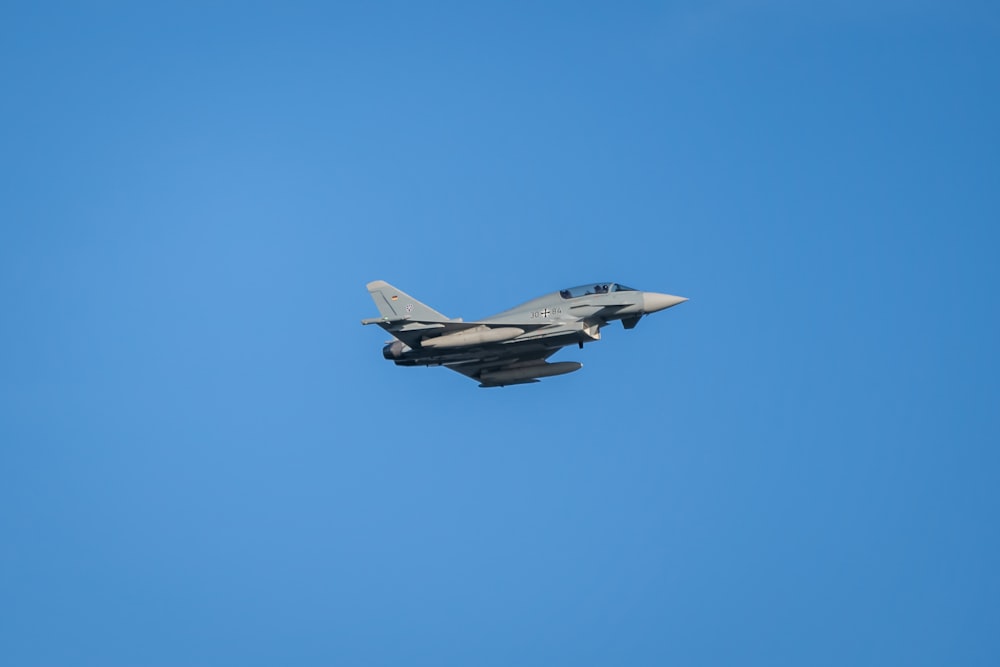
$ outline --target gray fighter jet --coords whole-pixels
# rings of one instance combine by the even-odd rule
[[[550,293],[479,321],[465,322],[460,318],[449,318],[384,281],[369,282],[367,288],[382,316],[362,320],[362,325],[377,324],[396,338],[383,347],[383,357],[401,366],[444,366],[480,382],[480,388],[537,382],[541,378],[573,372],[583,367],[579,362],[546,362],[548,358],[564,346],[600,340],[600,328],[618,319],[626,329],[634,328],[642,316],[683,303],[687,298],[652,292],[644,292],[616,283],[594,283]]]

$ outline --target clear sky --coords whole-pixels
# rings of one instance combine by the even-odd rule
[[[1000,665],[1000,433],[998,224],[1000,217],[1000,11],[993,2],[704,2],[664,3],[113,3],[4,3],[0,15],[0,663],[7,665]],[[386,279],[450,316],[481,317],[558,288],[600,279],[691,297],[689,302],[552,359],[584,362],[583,371],[529,385],[487,390],[448,370],[398,368],[380,358],[384,333],[359,321],[377,315],[364,284]]]

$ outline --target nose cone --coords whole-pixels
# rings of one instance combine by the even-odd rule
[[[683,297],[666,294],[650,292],[643,292],[643,299],[644,305],[643,309],[646,314],[663,310],[689,300]]]

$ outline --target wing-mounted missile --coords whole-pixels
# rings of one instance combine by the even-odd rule
[[[423,339],[420,344],[422,348],[454,348],[502,342],[516,338],[524,334],[526,330],[515,327],[497,327],[493,328],[484,326],[459,332]]]

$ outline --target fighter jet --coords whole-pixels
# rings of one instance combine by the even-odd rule
[[[378,324],[395,338],[383,347],[383,357],[400,366],[443,366],[478,381],[480,388],[539,382],[539,378],[559,375],[579,370],[583,365],[572,361],[550,362],[545,361],[562,347],[575,344],[582,348],[585,343],[600,340],[600,328],[615,320],[621,321],[625,329],[633,329],[643,316],[669,308],[688,300],[683,297],[653,292],[644,292],[613,282],[593,283],[553,292],[479,321],[466,322],[459,318],[449,318],[384,281],[378,280],[366,284],[381,316],[362,320],[363,325]]]

